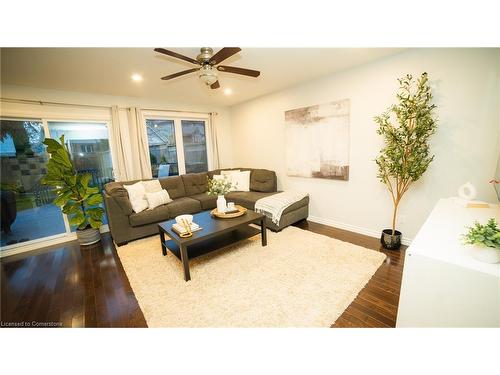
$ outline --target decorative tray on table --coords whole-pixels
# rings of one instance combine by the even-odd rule
[[[239,205],[235,205],[235,211],[232,211],[225,213],[218,212],[216,208],[214,209],[210,212],[211,216],[214,216],[218,218],[233,218],[241,216],[245,214],[247,210],[246,208]]]

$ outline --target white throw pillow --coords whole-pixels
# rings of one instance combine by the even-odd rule
[[[162,190],[161,184],[160,184],[159,180],[150,180],[148,181],[142,181],[143,186],[144,185],[146,194],[147,193],[153,193],[158,192]]]
[[[135,213],[139,213],[147,209],[148,209],[148,203],[146,199],[145,198],[143,199],[137,199],[133,201],[131,199],[131,202],[132,208]]]
[[[213,180],[217,180],[215,181],[227,179],[229,180],[229,175],[213,175]]]
[[[246,192],[250,191],[250,171],[242,171],[244,172],[233,173],[230,175],[231,181],[233,185],[234,186],[232,191],[242,191]]]
[[[141,181],[131,185],[124,185],[124,188],[127,190],[133,211],[137,213],[141,212],[148,208],[148,203],[145,197],[146,192],[144,185]]]
[[[163,189],[161,190],[156,192],[150,193],[146,193],[146,198],[148,203],[149,209],[153,209],[156,207],[172,202],[172,200],[169,196],[168,191]]]
[[[232,177],[233,175],[241,172],[240,169],[237,169],[233,170],[223,170],[221,171],[221,175],[225,177],[230,181],[232,185],[230,189],[230,192],[235,191],[237,191],[236,184]]]
[[[234,170],[223,170],[221,171],[221,175],[225,176],[226,175],[231,175],[233,173],[238,173],[241,171],[238,169]]]
[[[235,184],[232,177],[234,173],[227,173],[223,175],[214,175],[213,178],[215,180],[225,180],[231,183],[231,187],[229,190],[229,192],[236,191]],[[228,172],[226,171],[221,171],[224,172]],[[238,173],[240,172],[235,172]],[[233,172],[232,170],[231,172]]]

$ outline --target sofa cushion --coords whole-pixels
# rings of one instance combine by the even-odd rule
[[[170,218],[174,218],[179,215],[184,214],[189,214],[196,213],[201,211],[201,205],[200,201],[187,197],[182,197],[175,200],[166,205],[168,207]]]
[[[255,169],[251,171],[250,180],[250,190],[260,192],[274,192],[277,190],[276,181],[276,175],[274,171],[263,169]]]
[[[198,194],[190,196],[189,198],[195,199],[199,201],[201,205],[201,209],[203,210],[207,210],[211,209],[216,208],[217,204],[216,203],[217,199],[217,195],[209,195],[206,193],[200,193],[202,194]]]
[[[246,192],[238,192],[234,191],[236,192],[231,192],[225,195],[226,201],[230,202],[234,202],[235,204],[240,205],[248,209],[254,209],[256,201],[260,199],[277,193],[275,192],[252,192],[254,191]]]
[[[208,188],[208,182],[207,175],[206,171],[201,173],[193,173],[182,175],[181,177],[184,184],[185,191],[187,196],[189,196],[206,192]]]
[[[175,199],[187,196],[185,191],[183,182],[181,176],[173,176],[171,177],[159,179],[162,188],[167,190],[171,199]]]
[[[122,183],[118,182],[112,182],[105,184],[104,189],[107,194],[113,198],[120,207],[123,213],[127,216],[132,215],[133,211],[129,198],[127,190],[124,188]],[[136,181],[130,182],[135,183]]]
[[[162,205],[150,210],[146,210],[139,213],[132,213],[129,218],[130,225],[134,227],[155,223],[160,223],[158,222],[169,220],[170,217],[169,212],[167,205]]]

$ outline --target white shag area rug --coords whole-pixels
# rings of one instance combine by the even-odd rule
[[[382,253],[294,227],[289,227],[279,233],[268,231],[268,245],[262,248],[260,235],[190,261],[191,281],[184,282],[181,262],[170,251],[166,257],[162,255],[159,235],[139,240],[117,248],[118,254],[149,327],[330,327],[349,305],[383,262],[386,256]]]

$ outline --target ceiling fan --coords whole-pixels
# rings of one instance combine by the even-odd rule
[[[220,65],[218,64],[237,53],[241,51],[241,49],[237,47],[225,47],[214,54],[212,48],[206,47],[202,47],[200,50],[200,54],[194,59],[172,51],[162,48],[155,48],[154,51],[195,64],[197,67],[172,74],[161,78],[163,80],[169,80],[190,73],[197,72],[200,79],[213,89],[219,88],[220,86],[217,75],[218,71],[232,73],[253,77],[257,77],[261,74],[259,71],[243,68]]]

